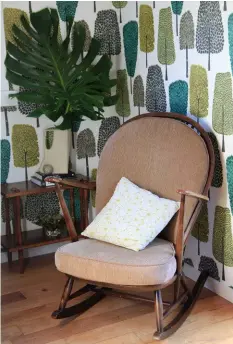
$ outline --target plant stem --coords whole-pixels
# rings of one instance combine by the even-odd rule
[[[138,18],[138,1],[136,1],[136,18]]]
[[[209,45],[208,54],[208,71],[210,71],[210,29],[209,27],[209,32],[208,41]]]
[[[38,127],[39,129],[40,125],[39,118],[36,118],[37,129]]]
[[[146,69],[148,67],[148,63],[147,54],[147,34],[146,36]]]
[[[227,11],[227,1],[224,1],[224,11]]]
[[[85,156],[86,160],[86,169],[87,179],[89,182],[89,165],[88,156],[87,155]]]
[[[27,152],[25,149],[24,153],[24,157],[25,171],[25,182],[27,183],[28,182],[28,178],[27,163]]]
[[[94,5],[94,13],[96,13],[96,1],[93,1]]]
[[[121,10],[121,6],[120,8],[120,23],[122,23],[122,17]]]
[[[188,78],[188,48],[186,44],[186,78]]]
[[[132,90],[133,86],[132,88],[132,77],[130,75],[130,89],[131,95],[133,93]]]
[[[7,107],[4,107],[5,122],[6,128],[6,136],[9,136],[9,124],[7,111]]]

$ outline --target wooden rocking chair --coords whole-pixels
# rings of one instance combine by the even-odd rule
[[[166,338],[176,331],[186,319],[198,298],[208,276],[208,272],[202,271],[192,291],[187,286],[182,268],[183,254],[188,237],[201,208],[203,200],[208,201],[208,191],[213,177],[214,165],[214,154],[212,145],[208,135],[200,125],[186,116],[170,113],[151,113],[138,116],[124,123],[107,141],[100,158],[97,177],[97,182],[84,182],[69,180],[52,179],[56,184],[56,189],[66,221],[67,226],[72,242],[58,249],[55,256],[55,262],[58,270],[65,273],[68,277],[58,310],[54,311],[51,317],[59,319],[82,313],[106,296],[114,294],[121,297],[154,302],[155,308],[157,329],[154,335],[154,339],[159,340]],[[123,176],[143,188],[151,191],[159,196],[181,202],[180,209],[158,238],[142,251],[136,252],[92,239],[80,240],[77,234],[60,188],[62,184],[78,187],[81,195],[82,230],[88,225],[88,193],[96,188],[96,210],[98,214],[111,197],[118,182]],[[169,303],[162,300],[161,290],[174,283],[174,301]],[[90,298],[74,306],[66,307],[68,301],[90,291],[94,293]],[[154,292],[154,300],[124,292],[129,290]],[[74,279],[87,282],[85,286],[79,290],[71,293]],[[165,327],[164,319],[179,306],[180,310]]]

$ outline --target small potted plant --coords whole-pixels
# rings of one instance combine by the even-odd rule
[[[61,236],[62,232],[65,231],[66,231],[66,227],[64,218],[61,214],[57,214],[55,215],[50,215],[52,216],[47,215],[39,217],[36,223],[38,225],[42,227],[46,236],[50,238],[56,238],[60,236]]]

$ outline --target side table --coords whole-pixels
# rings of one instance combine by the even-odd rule
[[[12,260],[12,252],[18,252],[19,263],[20,269],[20,273],[24,273],[25,264],[24,259],[24,249],[37,247],[70,240],[68,233],[64,233],[59,237],[54,239],[46,237],[42,228],[34,230],[30,230],[22,231],[21,225],[20,208],[20,197],[35,194],[49,193],[55,191],[56,191],[55,186],[45,187],[41,187],[29,181],[30,182],[22,182],[2,184],[1,187],[1,194],[5,203],[6,234],[6,235],[1,236],[1,244],[8,257],[8,265],[11,266]],[[75,213],[74,196],[74,188],[69,186],[64,186],[63,189],[70,189],[70,202],[72,217]],[[12,198],[14,216],[13,219],[13,225],[11,229],[10,216],[10,209],[9,202]],[[76,229],[80,224],[76,223]]]

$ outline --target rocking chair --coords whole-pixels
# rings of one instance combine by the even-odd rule
[[[58,319],[80,314],[98,302],[107,295],[115,295],[136,300],[154,302],[155,308],[157,329],[154,335],[154,339],[161,340],[168,337],[180,327],[191,311],[203,287],[208,276],[208,271],[202,271],[192,291],[188,288],[182,268],[183,254],[188,237],[201,208],[203,201],[208,201],[208,191],[213,177],[214,165],[214,154],[212,145],[208,135],[200,125],[188,117],[172,113],[150,113],[135,117],[122,125],[109,139],[104,147],[100,158],[96,182],[50,179],[55,182],[57,192],[72,242],[59,248],[55,255],[55,262],[58,270],[65,273],[68,277],[58,310],[52,313],[52,317]],[[80,192],[82,221],[80,229],[84,230],[88,224],[88,195],[91,190],[96,190],[96,209],[97,215],[110,199],[118,182],[123,176],[139,186],[156,194],[161,197],[181,202],[179,211],[162,232],[160,236],[142,251],[136,252],[92,239],[80,239],[76,232],[72,219],[62,195],[61,185],[69,185],[79,188]],[[174,302],[163,302],[161,290],[174,283]],[[94,294],[91,297],[74,306],[66,307],[68,301],[90,291]],[[130,294],[128,290],[143,291],[154,291],[154,300],[142,296]],[[79,290],[72,293],[74,278],[83,281],[87,284]],[[165,327],[164,319],[179,306],[180,310],[173,318]]]

